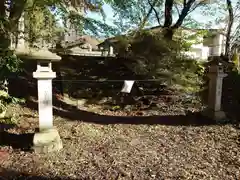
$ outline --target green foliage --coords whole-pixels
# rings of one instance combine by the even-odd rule
[[[131,29],[135,29],[139,28],[144,20],[148,15],[148,13],[151,7],[150,3],[153,4],[153,0],[106,0],[106,2],[110,4],[113,10],[115,18],[114,19],[114,24],[117,26],[120,33],[124,33],[130,30]],[[154,10],[149,16],[143,28],[149,26],[153,25],[151,24],[156,24],[156,22],[161,21],[163,18],[162,14],[164,14],[162,9],[164,0],[157,0],[157,3],[155,3]]]
[[[5,106],[9,104],[14,104],[23,103],[26,101],[23,99],[12,97],[5,91],[4,90],[0,90],[0,98],[1,104],[3,104]]]
[[[114,106],[110,109],[113,111],[116,111],[121,109],[121,107],[119,106]]]
[[[4,113],[4,112],[6,109],[7,101],[8,97],[8,93],[2,90],[0,90],[0,114]]]
[[[22,61],[12,53],[14,52],[10,50],[6,50],[1,52],[3,53],[0,56],[0,81],[2,81],[6,79],[11,73],[15,73],[21,71],[20,64],[21,66]]]
[[[96,20],[92,18],[86,17],[84,15],[73,12],[72,11],[68,18],[70,19],[72,24],[76,26],[76,27],[80,32],[80,33],[84,34],[84,33],[99,37],[108,37],[118,33],[117,32],[116,28],[113,27],[103,22]]]
[[[17,116],[15,113],[14,115],[10,117],[6,117],[0,118],[0,123],[9,124],[13,125],[17,124],[18,120]]]
[[[24,103],[25,101],[25,100],[17,98],[12,97],[4,90],[0,90],[0,119],[3,118],[5,118],[5,113],[9,104],[13,104]]]
[[[65,29],[58,26],[57,19],[60,19],[65,25],[69,19],[73,22],[76,27],[76,30],[83,33],[88,32],[102,36],[102,34],[107,35],[113,31],[113,27],[109,26],[105,23],[105,14],[103,8],[104,0],[87,1],[83,0],[68,0],[70,1],[62,0],[12,0],[10,1],[6,0],[2,0],[0,4],[0,36],[2,41],[0,43],[0,49],[3,43],[5,48],[10,46],[10,36],[18,34],[18,30],[17,26],[20,18],[24,14],[25,22],[25,29],[27,36],[25,36],[26,40],[30,42],[30,45],[36,45],[36,42],[43,41],[55,44],[57,40],[57,36],[61,34]],[[104,21],[99,21],[86,17],[86,13],[87,11],[99,13],[103,18]],[[8,4],[7,7],[4,5]],[[10,13],[8,16],[8,11]]]
[[[177,33],[175,33],[175,35],[177,39],[181,39],[182,45],[182,51],[186,51],[186,52],[190,50],[192,46],[192,45],[196,44],[200,44],[203,43],[203,38],[201,38],[207,36],[208,32],[207,30],[203,30],[191,31],[189,29],[179,28],[177,32],[179,32],[179,34]],[[182,38],[183,37],[185,38]]]
[[[239,70],[239,55],[235,52],[233,55],[233,60],[232,58],[234,65],[234,70],[238,72],[239,72],[240,68]]]
[[[22,61],[13,54],[13,51],[9,50],[4,50],[6,51],[1,51],[0,62],[0,103],[0,116],[1,118],[5,116],[5,113],[8,105],[12,103],[17,103],[22,102],[22,100],[12,97],[7,93],[7,89],[4,84],[3,82],[7,81],[8,77],[13,73],[17,73],[17,72],[21,71],[20,64],[21,66]],[[2,89],[4,90],[1,90]]]
[[[170,23],[169,27],[173,27],[177,24],[173,22],[178,22],[177,28],[181,26],[192,28],[203,28],[204,24],[210,22],[209,28],[213,23],[213,18],[218,18],[219,14],[216,17],[216,10],[224,9],[218,4],[221,2],[215,1],[217,2],[206,3],[209,1],[201,0],[190,0],[186,1],[180,0],[172,0],[173,3],[171,7],[165,7],[166,4],[172,1],[166,0],[104,0],[112,7],[114,15],[114,23],[118,28],[121,33],[125,33],[130,30],[137,29],[143,25],[143,29],[147,27],[150,27],[158,25],[164,26],[164,22],[168,19],[177,19]],[[192,12],[198,10],[202,16],[206,16],[204,23],[200,23],[198,19],[191,15]],[[189,3],[191,4],[189,8],[185,5]],[[170,9],[171,9],[171,12],[164,12]]]
[[[143,76],[147,79],[158,79],[160,83],[165,84],[172,88],[191,93],[199,91],[201,87],[202,83],[202,78],[204,70],[203,66],[194,59],[187,57],[183,52],[184,41],[179,40],[173,41],[165,41],[161,34],[156,34],[142,31],[139,35],[132,39],[128,37],[129,39],[121,40],[118,46],[122,46],[125,51],[124,57],[127,57],[124,63],[136,74]],[[119,56],[123,57],[120,53]]]
[[[57,39],[57,37],[63,29],[59,28],[56,19],[52,13],[51,13],[50,9],[46,4],[38,3],[37,4],[38,0],[36,3],[28,3],[24,12],[25,24],[25,34],[27,34],[28,35],[26,39],[32,47],[34,43],[41,41],[39,40],[43,40],[48,43],[56,43]]]

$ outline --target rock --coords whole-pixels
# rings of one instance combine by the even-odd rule
[[[47,153],[61,150],[63,147],[61,139],[59,134],[57,130],[57,129],[52,128],[54,129],[49,129],[41,131],[42,132],[35,133],[33,141],[34,146],[33,147],[34,151],[37,153]]]

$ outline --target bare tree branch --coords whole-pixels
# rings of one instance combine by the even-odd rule
[[[190,10],[191,7],[196,0],[189,0],[183,8],[179,17],[177,21],[173,26],[172,28],[175,29],[181,26],[183,22],[183,21],[188,14]]]
[[[186,6],[187,2],[187,0],[184,0],[183,2],[184,8]]]
[[[159,26],[161,24],[159,15],[152,3],[151,4],[150,0],[148,0],[149,5],[150,5],[154,12],[157,19]]]
[[[155,5],[157,4],[158,0],[154,0],[153,4],[152,5],[147,14],[142,21],[139,27],[139,31],[140,30],[143,28],[147,21],[153,10]]]
[[[191,10],[189,10],[188,14],[189,14],[195,10],[197,8],[203,4],[204,3],[200,2],[194,6]]]
[[[177,11],[178,15],[179,16],[180,16],[180,12],[177,6],[178,5],[174,3],[174,6]]]

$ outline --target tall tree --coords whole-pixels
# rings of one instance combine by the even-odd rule
[[[56,40],[56,38],[59,34],[62,28],[60,28],[55,17],[51,11],[51,8],[40,2],[36,1],[28,1],[25,8],[24,15],[25,28],[24,29],[25,39],[28,43],[30,46],[37,45],[34,43],[38,42],[38,45],[44,45],[46,41],[46,43],[51,43],[53,44]]]
[[[162,17],[163,12],[162,10],[163,0],[121,0],[123,1],[117,0],[106,0],[107,3],[110,4],[113,10],[114,14],[114,23],[117,27],[119,31],[119,33],[124,33],[130,30],[142,29],[143,28],[151,25],[155,23],[153,22],[157,22],[160,26],[162,20],[163,16]]]
[[[164,17],[165,15],[164,25],[163,25],[166,31],[164,32],[166,33],[165,36],[167,39],[172,39],[174,33],[176,29],[178,29],[183,23],[186,17],[192,12],[198,8],[205,5],[206,7],[207,0],[187,0],[179,1],[169,0],[165,0],[165,10]],[[174,4],[178,11],[178,17],[176,22],[174,24],[173,21],[173,8]],[[179,6],[181,9],[180,11],[178,8]]]
[[[159,26],[164,27],[165,31],[165,38],[172,39],[175,30],[182,26],[188,15],[192,12],[199,8],[205,8],[205,7],[209,8],[208,0],[141,0],[141,2],[138,0],[130,0],[126,1],[114,0],[106,0],[112,6],[115,13],[118,14],[121,23],[120,26],[122,27],[128,23],[128,29],[132,25],[138,26],[134,28],[139,30],[143,28],[147,25],[149,25],[147,22],[151,24],[157,24],[153,22],[158,22]],[[188,20],[192,18],[190,17]],[[208,9],[205,10],[208,11]]]
[[[24,11],[25,3],[26,5],[27,0],[1,0],[0,5],[0,37],[1,41],[0,44],[0,51],[2,51],[6,49],[10,46],[10,38],[12,33],[17,31],[18,23],[23,11]]]
[[[55,13],[62,18],[71,18],[73,13],[76,17],[81,17],[78,22],[80,21],[84,21],[84,24],[97,24],[101,25],[101,22],[95,21],[84,17],[83,11],[87,11],[102,12],[102,8],[103,0],[0,0],[0,59],[0,87],[3,79],[5,82],[8,78],[9,73],[18,68],[19,62],[13,54],[14,52],[10,50],[11,41],[11,37],[16,35],[18,33],[18,29],[19,21],[24,12],[28,15],[27,22],[27,29],[30,36],[28,40],[33,41],[41,37],[48,37],[52,38],[53,33],[52,31],[52,27],[46,26],[47,21],[52,23],[48,24],[55,24],[53,15],[51,10],[56,9]],[[93,29],[97,31],[99,29]]]
[[[0,0],[0,39],[1,37],[0,48],[1,50],[8,49],[10,45],[10,40],[11,34],[13,34],[17,31],[18,27],[19,20],[21,16],[24,11],[29,11],[33,10],[36,15],[37,11],[44,16],[45,19],[46,16],[50,17],[50,9],[56,9],[54,15],[60,16],[61,19],[74,18],[75,22],[77,18],[77,24],[85,24],[87,29],[88,28],[94,31],[93,27],[99,26],[104,27],[104,23],[99,22],[91,19],[84,16],[84,12],[89,11],[99,12],[103,14],[102,6],[104,1],[102,0],[44,0]],[[32,24],[37,26],[40,24]]]

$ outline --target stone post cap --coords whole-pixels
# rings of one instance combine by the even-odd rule
[[[227,76],[227,75],[224,71],[224,67],[221,65],[214,64],[209,67],[208,76],[210,79],[213,78],[223,78]]]
[[[30,48],[26,48],[22,47],[24,48],[19,48],[15,50],[15,53],[18,57],[33,60],[44,61],[57,62],[61,60],[61,57],[51,52],[47,49],[42,49]]]
[[[224,69],[223,66],[216,64],[212,64],[209,68],[209,73],[224,73]]]

